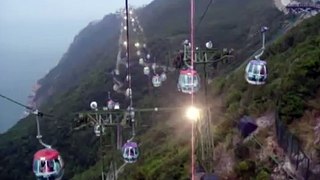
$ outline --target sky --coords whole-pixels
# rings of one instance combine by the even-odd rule
[[[73,39],[80,31],[92,21],[98,20],[102,19],[105,15],[116,11],[125,6],[124,1],[118,0],[0,0],[0,93],[26,104],[27,96],[30,94],[33,84],[47,73],[56,65],[62,56],[67,50]],[[22,115],[23,109],[0,98],[0,134],[17,122]],[[129,4],[138,7],[149,3],[153,0],[129,0]]]
[[[41,48],[49,48],[53,46],[60,47],[60,49],[65,49],[66,43],[70,43],[75,35],[85,26],[90,22],[94,20],[98,20],[103,18],[103,16],[120,8],[124,7],[124,1],[116,0],[0,0],[0,47],[4,47],[13,49],[28,50],[33,49],[34,46]],[[149,3],[152,0],[129,0],[130,5],[139,6]],[[61,42],[64,42],[63,48],[61,47]],[[19,43],[17,39],[23,40]]]

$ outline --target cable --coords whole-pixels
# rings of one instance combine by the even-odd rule
[[[199,21],[196,27],[196,31],[197,31],[199,27],[206,15],[208,11],[210,6],[213,2],[213,0],[209,0],[211,1],[208,3],[204,12],[201,16]]]
[[[42,141],[42,136],[40,132],[40,128],[39,117],[43,117],[44,115],[48,116],[52,116],[51,115],[47,115],[43,113],[38,111],[39,110],[35,110],[31,107],[25,105],[8,97],[1,94],[0,93],[0,97],[1,97],[15,104],[25,108],[34,112],[32,113],[36,115],[37,134],[37,136],[36,136],[40,143],[41,144],[47,148],[51,148],[51,146],[46,144]]]
[[[29,110],[35,110],[31,107],[27,106],[23,104],[8,97],[1,94],[0,93],[0,97],[1,97],[15,104],[25,108]]]
[[[59,118],[55,117],[54,115],[48,114],[42,112],[37,109],[31,107],[23,104],[4,95],[0,94],[0,98],[1,97],[15,104],[25,108],[31,111],[32,111],[32,113],[37,115],[38,116],[42,117],[45,116],[52,120],[53,119],[62,121],[66,121],[66,120]]]
[[[130,104],[129,107],[132,108],[133,104],[132,97],[132,93],[131,76],[130,59],[130,44],[129,27],[129,13],[128,0],[125,0],[126,17],[126,27],[127,27],[126,31],[127,47],[126,45],[127,55],[127,66],[128,84],[130,91],[131,91],[129,96],[130,100]]]
[[[132,124],[132,138],[129,139],[132,140],[133,140],[135,136],[135,128],[133,106],[133,102],[132,95],[133,97],[132,86],[131,68],[130,65],[130,49],[129,44],[130,46],[129,25],[129,9],[128,0],[125,0],[126,18],[126,22],[127,30],[126,28],[127,44],[126,48],[127,52],[127,71],[128,81],[129,97],[130,101],[129,108],[129,114]]]

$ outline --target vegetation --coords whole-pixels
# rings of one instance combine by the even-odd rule
[[[306,152],[311,156],[318,147],[312,143],[316,137],[315,133],[312,127],[317,124],[312,114],[319,112],[319,107],[315,100],[319,98],[319,91],[320,49],[319,51],[320,39],[319,33],[320,31],[320,15],[307,20],[288,32],[287,34],[280,38],[273,44],[268,46],[265,54],[262,59],[267,60],[269,72],[267,84],[263,86],[253,86],[246,83],[243,77],[246,63],[225,78],[217,77],[213,83],[216,83],[211,92],[224,97],[224,105],[226,109],[227,116],[235,117],[228,120],[233,122],[243,115],[250,115],[255,117],[259,117],[269,111],[273,111],[278,110],[280,117],[286,124],[290,125],[291,131],[299,137],[302,144],[307,144],[307,146],[302,146]],[[240,172],[247,167],[240,156],[243,149],[238,147],[235,153],[240,160],[235,172]],[[223,132],[228,134],[232,133],[229,129],[234,129],[234,123],[229,123],[229,127]],[[269,131],[271,133],[259,134],[260,138],[264,138],[275,132]],[[316,162],[320,161],[318,157],[313,156],[312,161]],[[259,177],[264,176],[265,172],[259,172]],[[227,143],[227,137],[220,142]]]
[[[280,112],[282,119],[285,119],[289,124],[293,119],[300,118],[307,107],[305,102],[315,96],[320,84],[319,83],[319,52],[319,30],[318,26],[320,23],[318,16],[301,24],[283,37],[277,40],[275,44],[267,48],[267,50],[263,59],[267,59],[269,71],[268,84],[262,87],[253,87],[245,83],[244,80],[239,80],[238,77],[240,74],[244,74],[244,67],[227,77],[223,83],[223,87],[216,87],[224,90],[219,90],[219,92],[226,92],[226,106],[229,107],[231,102],[240,102],[241,107],[247,106],[248,112],[251,114],[258,114],[263,112],[274,105],[278,97],[281,97]],[[240,93],[243,95],[240,97]]]
[[[73,112],[87,110],[90,101],[95,100],[100,104],[104,104],[106,99],[107,91],[112,89],[112,78],[108,73],[113,69],[116,56],[119,21],[114,15],[108,15],[100,22],[96,24],[91,24],[79,34],[59,64],[45,77],[39,82],[42,86],[37,95],[38,100],[41,104],[41,110],[54,114],[56,118],[42,119],[42,130],[45,141],[51,144],[60,151],[66,163],[65,179],[99,179],[101,160],[99,152],[103,148],[106,162],[112,159],[121,164],[120,154],[116,156],[110,147],[101,147],[91,128],[80,131],[72,131]],[[319,87],[319,29],[320,17],[318,16],[300,25],[268,48],[264,57],[268,62],[269,71],[268,84],[262,87],[251,87],[243,80],[244,64],[227,76],[221,76],[216,78],[210,89],[210,96],[218,95],[224,98],[225,117],[215,128],[215,145],[219,146],[228,141],[228,149],[234,149],[232,139],[235,133],[234,128],[236,119],[244,114],[257,116],[270,109],[275,109],[276,98],[281,96],[280,113],[288,123],[302,115],[307,107],[306,101],[314,98]],[[147,129],[138,129],[138,139],[141,144],[142,154],[137,164],[127,166],[121,175],[121,179],[189,179],[189,142],[190,124],[186,123],[181,116],[182,112],[175,112],[166,114],[144,114],[141,123],[153,126]],[[240,2],[236,0],[217,1],[209,10],[208,14],[197,31],[197,42],[202,44],[209,39],[215,40],[217,47],[231,47],[237,50],[237,65],[242,63],[242,59],[249,56],[259,45],[259,36],[256,35],[261,25],[269,24],[271,34],[276,34],[284,21],[284,17],[273,6],[272,2],[268,0],[244,0]],[[156,0],[138,12],[152,51],[164,62],[168,50],[180,48],[181,40],[186,39],[188,33],[187,14],[189,7],[185,1],[179,0]],[[41,148],[35,138],[36,132],[34,117],[30,116],[22,120],[5,134],[0,135],[0,179],[34,179],[31,169],[32,156],[36,149]],[[176,92],[176,78],[174,74],[170,74],[164,88],[157,89],[153,93],[146,95],[148,90],[145,86],[147,80],[143,76],[140,67],[133,67],[134,102],[136,107],[147,107],[152,105],[165,106],[181,106],[186,104],[186,97]],[[269,166],[262,168],[259,161],[244,154],[250,149],[249,145],[240,145],[236,149],[237,162],[234,168],[234,172],[239,178],[248,179],[252,178],[261,179],[268,179],[270,173]],[[199,18],[206,2],[200,1],[197,5],[198,13]],[[121,102],[125,101],[121,95],[113,94],[114,98]]]

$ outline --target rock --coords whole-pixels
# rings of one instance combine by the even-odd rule
[[[256,123],[258,126],[258,127],[262,129],[265,128],[272,126],[272,125],[274,121],[274,113],[270,113],[266,115],[258,118],[256,119]]]

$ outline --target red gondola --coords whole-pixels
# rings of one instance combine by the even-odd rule
[[[34,154],[33,165],[33,170],[38,180],[46,179],[55,180],[61,180],[63,176],[64,172],[64,166],[63,161],[58,151],[54,149],[49,148],[45,148],[38,151]]]

